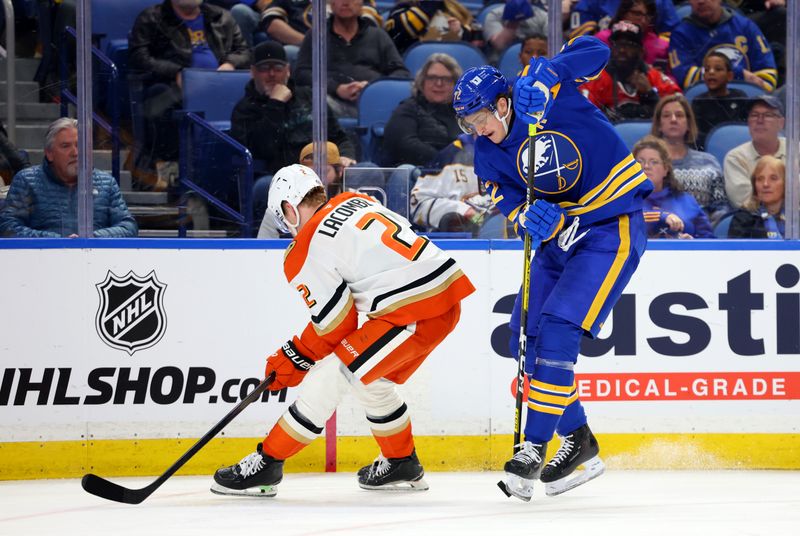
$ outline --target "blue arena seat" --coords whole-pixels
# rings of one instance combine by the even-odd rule
[[[629,150],[632,150],[633,146],[643,137],[650,133],[652,123],[649,121],[624,121],[614,125],[615,129],[625,143]]]
[[[245,86],[251,77],[249,70],[226,71],[220,71],[204,69],[185,69],[182,76],[183,104],[184,110],[194,112],[203,112],[206,121],[219,130],[225,131],[229,130],[231,113],[236,103],[243,97]]]
[[[414,77],[417,72],[423,65],[430,55],[436,53],[445,53],[453,57],[459,64],[463,70],[487,64],[488,62],[482,52],[475,47],[467,43],[459,42],[420,42],[410,47],[404,54],[404,63]]]
[[[705,151],[716,157],[720,164],[724,166],[724,159],[727,152],[739,145],[751,140],[751,137],[746,123],[723,123],[713,128],[706,137],[705,142]]]
[[[146,8],[158,4],[157,0],[92,0],[91,4],[92,16],[92,32],[95,37],[99,38],[102,50],[107,52],[110,41],[122,40],[126,41],[129,34],[138,15]]]
[[[683,20],[683,18],[688,17],[691,13],[691,5],[687,2],[680,5],[676,5],[675,10],[679,20]]]
[[[499,61],[498,68],[510,83],[515,78],[522,68],[519,58],[519,54],[521,49],[521,43],[516,43],[504,51]]]
[[[357,126],[361,137],[362,146],[366,159],[375,162],[379,159],[379,153],[380,141],[383,136],[383,129],[397,105],[405,99],[411,96],[411,79],[382,78],[375,80],[365,87],[359,98],[358,105],[359,114]]]
[[[716,238],[727,238],[729,229],[734,213],[729,213],[722,217],[719,221],[715,226],[713,230],[714,234]]]
[[[764,94],[766,92],[761,87],[744,81],[735,80],[728,83],[728,89],[738,89],[746,93],[749,98],[754,98]],[[708,90],[707,86],[701,82],[686,89],[684,95],[689,102],[690,102],[700,95]]]

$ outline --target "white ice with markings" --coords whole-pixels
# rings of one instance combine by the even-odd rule
[[[755,535],[800,534],[800,471],[609,471],[598,479],[558,497],[545,497],[543,486],[537,483],[531,503],[506,498],[495,485],[501,472],[463,473],[428,472],[429,492],[371,492],[358,489],[353,473],[321,474],[287,474],[275,499],[219,497],[208,492],[211,477],[172,477],[142,504],[134,506],[112,503],[83,492],[77,479],[0,482],[0,536],[32,535],[243,536],[288,536],[340,534],[488,535],[493,536],[533,534],[626,535]],[[144,487],[152,478],[111,479],[127,487]]]

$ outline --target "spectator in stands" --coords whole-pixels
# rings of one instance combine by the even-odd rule
[[[499,4],[489,11],[484,21],[483,28],[483,35],[487,43],[489,61],[497,61],[504,51],[514,43],[522,41],[533,35],[546,35],[548,30],[548,14],[546,8],[538,2],[533,6],[530,0],[506,0],[505,5]]]
[[[703,64],[703,78],[708,91],[697,96],[692,102],[692,107],[696,117],[699,143],[702,145],[708,132],[719,123],[733,121],[744,121],[747,108],[746,104],[747,94],[742,90],[728,87],[728,83],[733,80],[734,75],[732,65],[728,56],[718,51],[712,51],[705,58]]]
[[[780,239],[784,237],[785,233],[784,198],[785,194],[785,163],[769,154],[760,158],[751,176],[751,193],[742,205],[741,209],[733,214],[728,233],[728,238],[759,238]]]
[[[343,168],[338,147],[333,142],[327,141],[326,148],[327,172],[322,180],[326,187],[326,191],[329,196],[343,192]],[[263,217],[261,223],[257,236],[260,239],[266,239],[279,238],[281,234],[278,228],[277,223],[268,213],[262,213]],[[297,162],[313,169],[313,142],[305,146],[301,151]],[[268,192],[268,190],[263,193],[265,204]]]
[[[6,130],[4,125],[0,122],[0,172],[9,179],[21,170],[30,166],[27,154],[19,151],[13,143],[8,139]],[[11,183],[8,179],[7,183]],[[1,176],[0,180],[3,180]]]
[[[480,192],[480,185],[472,165],[449,164],[438,173],[419,176],[411,193],[410,206],[412,223],[427,231],[469,233],[476,237],[479,232],[484,219],[493,207],[490,196]]]
[[[610,21],[619,11],[620,0],[579,0],[577,4],[573,7],[570,19],[570,30],[567,35],[569,39],[586,34],[593,34],[608,27]],[[660,34],[672,31],[680,22],[674,7],[672,0],[656,0],[656,13],[653,21],[656,31]]]
[[[454,58],[444,53],[437,53],[431,55],[417,74],[412,89],[412,96],[399,104],[386,124],[384,141],[385,165],[396,166],[400,164],[411,164],[421,166],[428,166],[439,152],[457,138],[461,131],[451,105],[455,81],[461,76],[462,70]]]
[[[13,179],[4,207],[0,213],[0,236],[41,238],[78,237],[77,213],[78,122],[70,118],[59,118],[49,125],[45,138],[43,161],[41,165],[22,170]],[[139,228],[129,212],[115,179],[109,173],[93,170],[92,175],[94,237],[135,237]]]
[[[254,208],[256,220],[261,218],[266,207],[266,197],[272,175],[281,168],[296,162],[297,155],[312,138],[312,92],[310,87],[297,87],[291,77],[290,69],[284,47],[275,41],[266,41],[256,46],[253,51],[253,64],[250,69],[252,78],[245,87],[245,94],[233,109],[231,117],[231,135],[250,150],[257,163],[257,170],[262,175],[254,185]],[[328,121],[327,128],[329,139],[339,146],[344,154],[340,162],[347,167],[355,162],[355,148],[340,126],[333,111],[329,108],[327,113]]]
[[[758,160],[768,155],[773,156],[785,162],[786,158],[786,139],[778,134],[783,130],[785,122],[782,105],[778,99],[771,95],[763,95],[754,101],[747,115],[747,122],[750,135],[752,140],[736,147],[729,151],[725,157],[724,164],[725,189],[732,206],[736,208],[740,208],[752,190],[751,183],[751,176]]]
[[[412,45],[421,41],[466,41],[478,45],[482,45],[480,26],[475,23],[472,13],[457,0],[410,0],[403,2],[398,2],[388,15],[384,27],[394,42],[398,50],[402,54]]]
[[[327,85],[329,96],[328,102],[340,117],[357,117],[357,102],[363,88],[371,81],[381,77],[391,77],[410,78],[410,74],[389,35],[381,28],[376,27],[360,15],[363,4],[363,0],[331,0],[332,15],[328,20],[328,60]],[[310,86],[312,78],[311,45],[311,33],[306,33],[298,55],[296,79],[299,85]]]
[[[311,0],[271,0],[262,12],[260,26],[268,35],[271,39],[287,45],[299,47],[302,43],[304,36],[311,27],[311,17],[312,7]],[[361,8],[361,15],[365,20],[370,21],[380,28],[382,20],[375,7],[374,0],[367,0]]]
[[[713,238],[714,236],[708,217],[698,204],[694,197],[682,191],[674,176],[672,165],[668,150],[664,141],[649,134],[634,145],[632,153],[654,185],[654,189],[644,201],[643,211],[649,238],[677,237],[681,239],[704,238]]]
[[[774,54],[779,73],[779,79],[783,78],[785,71],[787,24],[787,15],[786,0],[725,0],[728,5],[738,8],[740,12],[754,22],[762,32]]]
[[[675,28],[670,37],[669,55],[672,72],[683,87],[687,88],[697,83],[700,79],[703,60],[710,51],[718,50],[730,57],[736,78],[758,85],[769,92],[777,86],[777,70],[773,54],[760,30],[753,22],[729,8],[722,6],[722,0],[690,0],[693,12]]]
[[[548,37],[542,34],[533,34],[522,41],[519,55],[519,59],[521,68],[529,65],[532,58],[537,57],[548,57]]]
[[[682,190],[692,195],[709,216],[714,224],[729,209],[725,191],[721,165],[713,155],[689,147],[695,145],[697,137],[697,127],[692,109],[685,97],[679,93],[663,97],[657,105],[654,113],[651,134],[664,140],[667,145],[674,172],[676,182]]]
[[[627,21],[635,24],[643,30],[643,37],[642,42],[644,62],[666,72],[668,65],[668,52],[669,40],[658,35],[654,30],[654,23],[657,13],[656,0],[621,0],[616,13],[609,23],[609,28],[600,31],[595,35],[600,40],[611,46],[611,29],[618,21]]]
[[[583,85],[582,90],[587,97],[607,115],[612,122],[628,119],[645,119],[651,117],[660,96],[679,93],[680,89],[675,82],[661,72],[643,62],[642,31],[638,25],[621,19],[613,25],[610,39],[612,44],[610,60],[604,71],[596,78]]]
[[[238,25],[241,31],[243,37],[250,48],[254,45],[254,36],[259,30],[259,24],[262,14],[265,9],[271,2],[270,0],[206,0],[210,3],[229,10],[231,15]]]
[[[338,147],[333,143],[329,141],[326,144],[326,161],[327,171],[321,179],[326,187],[329,197],[336,195],[343,192],[343,187],[342,183],[344,166],[342,160]],[[313,146],[313,142],[308,144],[301,150],[298,161],[301,164],[313,169],[314,163]]]
[[[129,40],[131,70],[150,76],[144,98],[144,116],[147,130],[145,144],[138,166],[159,171],[159,179],[156,189],[168,187],[166,177],[175,172],[178,153],[178,124],[172,113],[182,104],[182,69],[190,67],[216,69],[221,71],[246,68],[250,61],[249,52],[238,26],[227,10],[196,0],[165,0],[160,4],[147,8],[136,18]]]

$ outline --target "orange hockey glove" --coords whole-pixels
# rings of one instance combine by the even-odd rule
[[[314,360],[301,354],[291,339],[267,359],[265,373],[265,377],[270,375],[274,370],[275,374],[275,379],[270,386],[270,391],[277,391],[287,387],[293,387],[299,385],[307,373],[315,364]]]

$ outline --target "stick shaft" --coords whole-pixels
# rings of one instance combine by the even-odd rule
[[[531,236],[526,232],[524,236],[524,254],[522,292],[520,315],[520,331],[518,345],[518,353],[517,388],[515,404],[515,413],[513,447],[514,454],[518,451],[518,446],[521,442],[523,397],[525,380],[525,362],[527,346],[527,324],[529,304],[529,298],[531,279],[530,268],[533,247]],[[536,125],[529,124],[527,190],[526,206],[532,205],[534,198],[534,185],[535,147]]]

